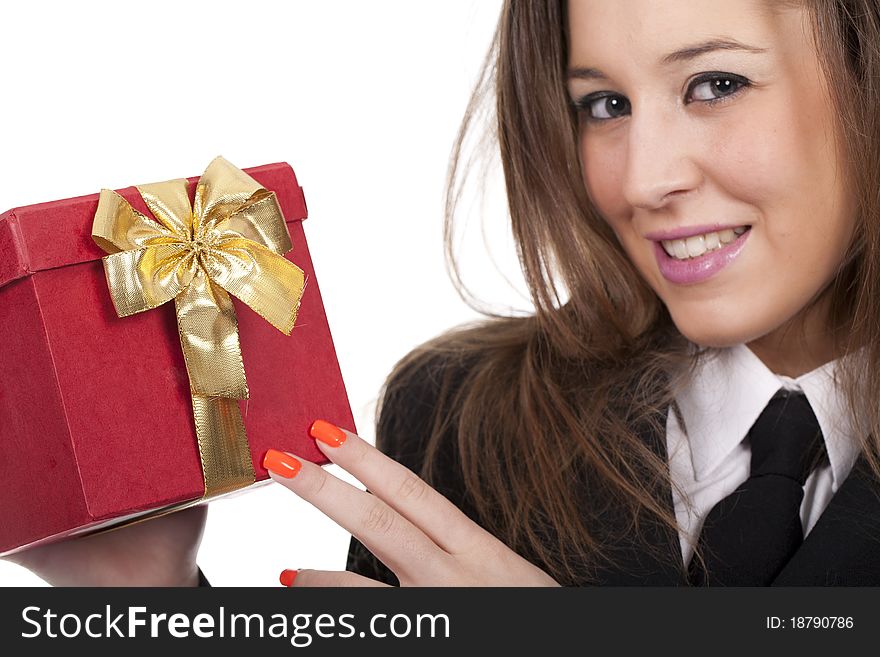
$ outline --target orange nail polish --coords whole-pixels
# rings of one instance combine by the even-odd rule
[[[337,426],[324,420],[319,419],[313,422],[310,428],[310,434],[317,439],[332,447],[338,447],[343,444],[346,439],[346,434]]]
[[[299,460],[283,452],[273,449],[269,449],[263,459],[263,467],[272,472],[286,478],[292,478],[296,476],[300,470],[302,465]]]
[[[285,569],[280,575],[280,583],[287,587],[292,587],[298,572],[297,570]]]

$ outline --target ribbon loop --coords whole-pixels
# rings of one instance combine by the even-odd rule
[[[279,255],[287,253],[292,247],[289,234],[275,194],[261,189],[253,195],[244,205],[218,224],[216,228],[219,234],[235,233],[239,236],[256,242],[270,249]]]
[[[178,244],[164,244],[111,254],[103,259],[111,294],[118,316],[123,317],[155,308],[174,298],[189,285],[195,270],[195,264]]]
[[[289,335],[295,322],[305,281],[304,272],[285,258],[250,240],[240,238],[225,240],[223,248],[215,251],[205,261],[205,269],[213,281],[249,306],[284,334]]]
[[[243,206],[253,194],[263,188],[255,180],[223,158],[218,156],[209,164],[197,185],[193,207],[196,220],[194,229],[196,233],[214,226]]]
[[[105,251],[111,254],[123,251],[142,248],[150,245],[158,238],[174,238],[173,234],[158,223],[137,211],[122,197],[113,190],[104,189],[100,192],[98,208],[93,222],[92,235],[95,242]]]
[[[187,179],[176,179],[164,182],[141,185],[137,186],[138,191],[152,214],[167,229],[184,240],[189,240],[193,237],[190,232],[192,225],[192,209],[189,199]]]

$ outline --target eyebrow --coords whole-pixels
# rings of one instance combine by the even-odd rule
[[[732,39],[724,38],[719,38],[703,42],[680,49],[666,55],[659,60],[660,66],[668,66],[674,63],[689,61],[704,54],[718,50],[735,50],[753,53],[766,53],[767,49],[748,45]],[[594,68],[575,67],[568,70],[567,75],[568,79],[606,79],[605,75],[599,70]]]

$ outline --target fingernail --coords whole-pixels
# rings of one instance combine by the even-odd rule
[[[269,449],[263,459],[263,467],[272,472],[286,478],[292,478],[296,476],[300,470],[302,465],[299,460],[288,454],[275,449]]]
[[[292,587],[298,572],[297,570],[286,569],[281,572],[280,577],[280,583],[284,586],[288,587]]]
[[[338,447],[343,444],[346,439],[346,434],[337,426],[324,420],[319,419],[313,422],[309,430],[311,435],[317,439],[332,447]]]

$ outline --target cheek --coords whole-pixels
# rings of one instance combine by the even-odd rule
[[[626,148],[620,139],[614,142],[582,138],[579,147],[581,157],[583,178],[586,191],[593,204],[619,236],[623,220],[630,215],[631,211],[622,194],[626,163]]]
[[[748,113],[754,120],[746,119],[740,114],[731,114],[728,120],[719,121],[703,134],[703,141],[708,147],[702,153],[700,160],[707,182],[717,189],[722,197],[739,205],[752,206],[762,218],[770,219],[776,211],[803,204],[806,195],[812,195],[816,189],[827,191],[825,172],[831,154],[822,145],[823,140],[816,137],[815,117],[810,111],[792,112],[791,107],[798,106],[795,99],[784,96],[750,104]]]
[[[812,251],[817,267],[833,268],[850,235],[851,207],[842,184],[842,176],[835,168],[839,159],[829,109],[814,100],[816,92],[780,94],[753,108],[760,121],[736,121],[715,133],[714,148],[718,158],[704,160],[704,169],[725,197],[757,218],[766,247],[780,253],[791,253],[793,243],[800,249]]]
[[[767,204],[780,201],[779,192],[787,188],[791,178],[791,170],[784,162],[791,160],[790,146],[784,144],[785,139],[780,133],[780,127],[772,122],[765,122],[759,126],[754,126],[745,121],[738,120],[718,125],[704,137],[709,148],[700,156],[705,180],[714,187],[722,200],[732,201],[733,205],[741,203],[761,209]]]

